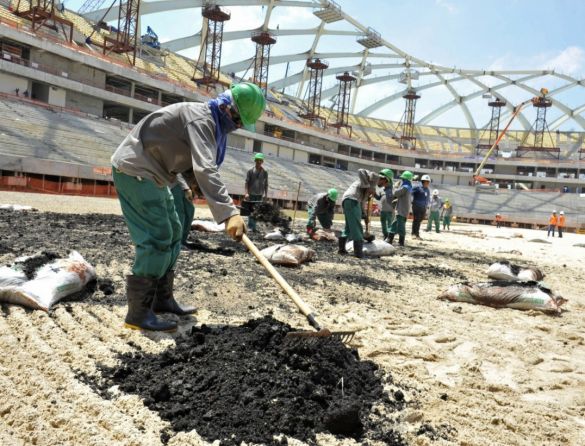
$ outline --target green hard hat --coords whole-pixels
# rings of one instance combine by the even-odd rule
[[[333,202],[335,202],[337,199],[338,195],[338,191],[334,188],[330,188],[327,192],[327,195],[329,199]]]
[[[404,171],[400,176],[401,179],[412,180],[413,176],[413,173],[409,171]]]
[[[262,160],[262,162],[265,158],[265,155],[262,153],[256,153],[254,156],[254,161],[258,160]]]
[[[394,174],[392,170],[387,168],[383,168],[379,173],[379,175],[385,177],[388,181],[392,181],[394,177]]]
[[[245,83],[233,84],[230,89],[243,124],[246,129],[253,130],[255,123],[265,110],[266,102],[261,89],[255,84],[247,82]]]

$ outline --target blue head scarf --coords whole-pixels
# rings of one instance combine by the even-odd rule
[[[215,123],[215,133],[217,148],[216,163],[218,167],[223,163],[225,157],[227,146],[227,134],[236,129],[236,126],[226,112],[220,109],[220,105],[233,106],[233,99],[230,91],[226,91],[218,96],[216,99],[212,99],[207,102],[209,106]]]

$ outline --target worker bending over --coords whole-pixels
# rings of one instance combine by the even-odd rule
[[[345,227],[339,239],[339,254],[347,254],[345,246],[347,241],[353,241],[354,251],[355,257],[363,258],[363,243],[364,237],[361,222],[362,217],[369,224],[366,208],[368,200],[375,192],[376,186],[381,182],[379,175],[365,169],[359,169],[358,172],[359,179],[354,182],[350,186],[345,192],[342,198],[342,206],[345,218]]]
[[[324,229],[329,230],[332,226],[336,202],[338,196],[338,192],[335,188],[331,188],[326,192],[316,194],[308,201],[308,220],[306,226],[306,230],[309,236],[313,237],[316,230],[316,220],[317,218]]]
[[[177,174],[181,173],[187,182],[196,182],[207,202],[216,222],[225,224],[227,234],[239,241],[247,229],[217,171],[225,159],[227,134],[242,126],[251,127],[265,110],[265,99],[260,89],[252,83],[233,84],[230,90],[205,103],[181,102],[159,109],[142,119],[119,146],[112,157],[113,177],[122,209],[135,249],[135,258],[131,276],[127,276],[127,291],[128,311],[124,323],[129,328],[162,331],[176,330],[176,323],[158,319],[155,313],[172,313],[180,316],[194,312],[194,308],[183,308],[175,300],[173,294],[174,271],[183,235],[174,200],[169,187],[177,181]]]

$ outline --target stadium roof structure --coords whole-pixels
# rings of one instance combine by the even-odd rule
[[[278,39],[270,58],[270,70],[269,87],[274,90],[281,90],[303,99],[309,78],[306,62],[310,57],[329,61],[329,66],[324,72],[322,107],[328,101],[333,102],[338,90],[335,75],[348,71],[357,78],[352,96],[351,113],[361,116],[398,120],[404,107],[403,97],[412,85],[421,96],[416,123],[423,125],[458,126],[477,130],[484,128],[490,113],[485,98],[499,99],[506,102],[503,118],[512,112],[515,105],[533,96],[538,96],[540,88],[545,87],[552,102],[548,117],[549,129],[585,131],[585,81],[551,69],[531,70],[490,70],[457,68],[431,63],[407,53],[394,45],[378,32],[345,13],[337,3],[329,0],[155,0],[141,2],[140,17],[144,23],[153,14],[201,8],[210,4],[238,9],[254,8],[256,21],[250,28],[251,20],[241,20],[223,32],[223,44],[238,49],[222,60],[221,71],[245,77],[253,63],[254,50],[250,38],[256,31],[268,31]],[[201,31],[163,42],[162,47],[174,52],[190,52],[197,54],[202,35]],[[83,13],[87,19],[112,21],[118,18],[118,6],[103,8]],[[517,129],[531,130],[534,112],[527,108],[518,117]],[[425,98],[428,94],[435,99],[425,107]],[[456,120],[462,125],[452,125]],[[232,19],[238,15],[232,12]]]

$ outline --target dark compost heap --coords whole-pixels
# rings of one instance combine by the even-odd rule
[[[101,367],[102,379],[96,382],[94,378],[83,377],[99,392],[108,398],[108,388],[117,384],[122,392],[138,394],[150,409],[158,412],[162,418],[170,422],[174,432],[195,430],[208,441],[221,440],[221,444],[239,445],[242,441],[266,444],[286,444],[285,440],[273,438],[282,434],[313,444],[318,432],[328,432],[343,437],[361,438],[366,436],[393,445],[404,445],[399,435],[391,429],[383,430],[369,419],[372,403],[383,404],[388,412],[401,408],[404,402],[390,400],[383,389],[383,379],[390,381],[390,376],[383,377],[374,363],[360,360],[357,351],[349,349],[339,342],[321,342],[311,345],[282,341],[291,327],[270,317],[265,317],[237,326],[193,328],[189,336],[178,340],[176,347],[158,355],[142,353],[128,353],[120,356],[121,364],[116,368]],[[163,435],[163,441],[172,434],[168,432]]]

